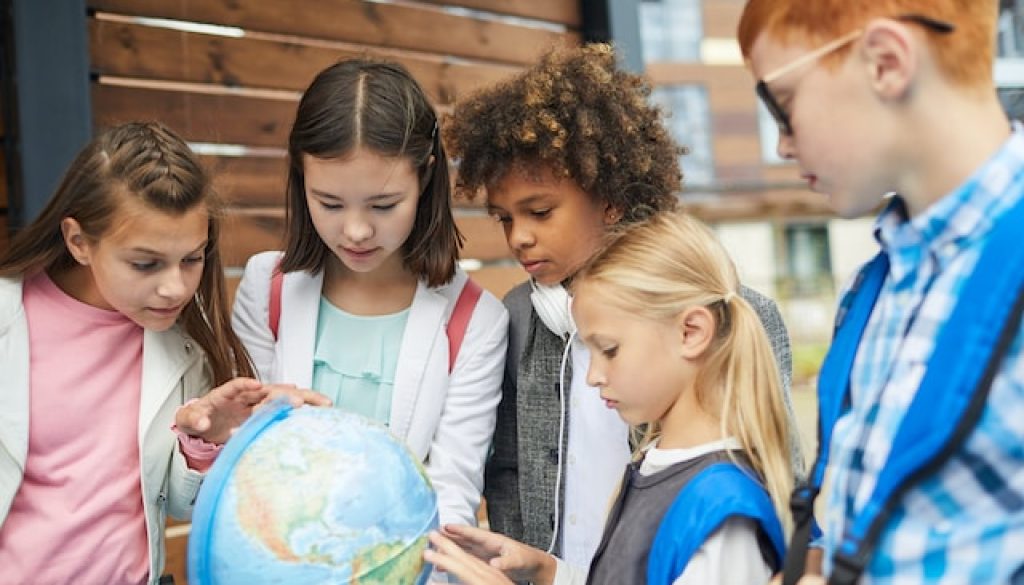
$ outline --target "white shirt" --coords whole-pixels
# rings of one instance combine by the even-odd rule
[[[672,585],[758,585],[768,583],[772,575],[771,568],[765,563],[758,544],[756,523],[752,520],[743,518],[733,518],[728,520],[704,542],[694,554],[681,575],[674,581]],[[648,449],[640,468],[640,475],[648,476],[677,463],[695,458],[713,451],[739,448],[739,443],[734,437],[686,449],[657,449],[655,444]],[[554,585],[584,585],[587,575],[587,569],[556,558],[557,566]]]
[[[608,408],[600,398],[600,390],[585,383],[589,364],[589,351],[575,335],[571,343],[572,375],[568,409],[569,428],[564,480],[565,484],[564,511],[561,515],[561,556],[567,563],[588,568],[602,537],[605,519],[623,477],[623,471],[630,458],[628,439],[628,426],[619,416],[616,410]]]

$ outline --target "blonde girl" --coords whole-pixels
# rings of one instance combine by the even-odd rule
[[[582,270],[575,281],[572,312],[583,340],[592,353],[587,382],[599,389],[602,401],[633,427],[648,426],[648,437],[636,461],[629,464],[586,581],[595,584],[647,583],[652,584],[766,583],[783,558],[783,525],[793,478],[788,420],[771,347],[754,309],[736,292],[739,284],[732,261],[707,227],[684,214],[666,213],[627,229]],[[448,537],[490,561],[486,566],[459,552],[453,542],[438,534],[432,537],[438,549],[426,558],[470,583],[499,583],[498,570],[539,583],[583,581],[582,575],[544,553],[495,534],[459,527],[447,527]]]

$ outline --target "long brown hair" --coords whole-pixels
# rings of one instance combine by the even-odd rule
[[[409,158],[420,179],[421,192],[412,231],[402,247],[404,266],[431,287],[448,283],[454,276],[462,237],[455,224],[451,208],[451,187],[447,157],[439,134],[437,117],[421,87],[400,64],[372,59],[351,59],[334,64],[318,74],[301,98],[290,134],[285,255],[280,269],[284,272],[303,270],[316,273],[322,270],[330,252],[314,228],[307,205],[302,158],[304,154],[319,158],[340,158],[362,146],[382,156]]]
[[[166,126],[150,122],[133,122],[114,127],[98,135],[82,150],[71,164],[54,194],[37,218],[12,238],[9,249],[0,258],[0,277],[26,277],[44,271],[59,275],[77,264],[64,243],[61,224],[65,218],[75,218],[88,238],[98,241],[112,228],[112,220],[127,197],[136,198],[148,208],[171,214],[183,214],[202,204],[209,210],[208,239],[202,276],[193,300],[187,304],[178,320],[181,327],[207,354],[214,383],[220,384],[237,375],[252,376],[253,370],[248,354],[231,328],[219,245],[221,203],[212,188],[210,178],[184,140]]]
[[[655,320],[672,319],[688,307],[705,306],[714,314],[716,327],[715,336],[704,357],[704,364],[696,379],[697,400],[703,409],[719,419],[722,437],[732,436],[738,439],[746,456],[763,481],[780,519],[788,526],[789,512],[788,501],[795,480],[790,445],[789,418],[783,400],[780,377],[770,342],[755,310],[738,293],[739,282],[736,270],[728,254],[711,231],[697,220],[681,212],[666,212],[640,223],[631,225],[594,257],[578,276],[574,286],[584,283],[598,288],[611,303],[634,314]],[[658,425],[653,420],[647,438],[657,437]]]

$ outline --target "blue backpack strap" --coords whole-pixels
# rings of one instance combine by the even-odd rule
[[[785,547],[782,527],[766,489],[749,473],[730,461],[710,465],[691,479],[678,494],[663,518],[653,542],[648,562],[647,573],[647,585],[670,585],[682,574],[693,555],[708,538],[731,517],[745,517],[756,521],[761,531],[770,540],[776,561],[784,558]]]
[[[1024,228],[1024,199],[1005,214],[993,231],[946,324],[940,332],[927,371],[895,437],[889,458],[881,472],[874,492],[840,544],[830,584],[855,583],[863,571],[888,518],[891,503],[918,480],[936,470],[973,429],[984,409],[988,393],[1002,358],[1016,336],[1024,309],[1024,248],[1018,244],[1020,230]],[[834,340],[819,376],[819,454],[808,481],[793,492],[792,504],[796,526],[782,584],[794,585],[803,572],[814,500],[820,488],[828,461],[832,427],[848,406],[850,375],[857,348],[889,265],[881,253],[864,268],[841,306]],[[991,324],[1002,324],[998,331]]]
[[[783,585],[795,585],[804,572],[808,545],[811,538],[819,533],[813,517],[814,502],[820,490],[828,462],[832,428],[846,407],[849,385],[850,372],[864,331],[889,270],[888,256],[880,253],[862,268],[840,304],[832,343],[819,374],[818,385],[819,411],[818,434],[818,454],[807,480],[795,489],[790,503],[794,519],[794,525],[789,554],[785,561]]]
[[[985,409],[990,389],[1005,354],[1018,334],[1024,306],[1024,249],[1019,235],[1024,228],[1024,202],[1022,198],[994,227],[973,271],[963,287],[953,311],[939,333],[925,375],[894,437],[889,456],[880,473],[871,496],[847,530],[835,556],[833,583],[855,583],[868,563],[871,553],[887,522],[892,502],[898,500],[908,488],[938,470],[972,432]]]

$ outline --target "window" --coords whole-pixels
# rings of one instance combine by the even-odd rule
[[[1024,0],[1000,0],[999,5],[997,56],[1000,58],[1024,58]]]
[[[787,297],[804,296],[811,296],[832,292],[833,282],[828,226],[823,224],[791,224],[784,227],[785,255],[785,275],[781,284],[782,295]]]
[[[782,164],[788,162],[778,155],[778,148],[777,148],[779,136],[778,124],[764,105],[758,99],[758,123],[762,162],[769,164]]]
[[[714,178],[710,116],[710,106],[706,87],[699,85],[670,85],[656,88],[652,93],[652,101],[663,109],[667,116],[665,122],[675,140],[689,149],[689,153],[680,158],[687,190],[704,185],[710,185]]]
[[[701,0],[641,0],[638,7],[641,42],[644,60],[649,62],[658,61],[684,61],[695,62],[700,60],[700,48],[703,35]]]
[[[998,95],[1000,100],[1010,119],[1024,121],[1024,88],[1020,87],[998,87]]]
[[[995,79],[1000,100],[1010,119],[1024,120],[1024,0],[1000,0],[999,8],[997,54],[995,69]]]

